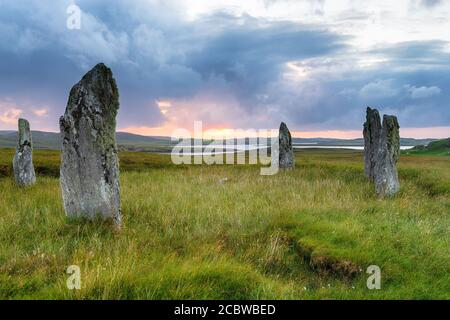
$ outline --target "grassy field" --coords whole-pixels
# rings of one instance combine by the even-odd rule
[[[54,151],[35,151],[35,165],[38,176],[37,185],[27,189],[16,188],[11,175],[12,149],[0,149],[0,299],[30,298],[71,299],[361,299],[450,299],[450,229],[450,157],[403,155],[398,164],[402,190],[394,199],[378,200],[374,194],[374,187],[364,178],[361,152],[304,150],[296,154],[296,169],[273,176],[259,176],[259,166],[173,166],[168,156],[137,153],[120,153],[123,229],[115,232],[108,223],[69,221],[63,211],[58,178],[59,154]],[[367,290],[365,268],[374,264],[382,268],[381,290]],[[70,291],[66,286],[66,268],[70,265],[80,265],[82,289]]]

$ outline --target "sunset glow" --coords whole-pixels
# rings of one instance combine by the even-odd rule
[[[319,131],[292,131],[291,133],[293,137],[300,138],[326,138],[351,139],[362,138],[362,129],[358,130],[339,131],[335,130]],[[415,138],[431,138],[438,139],[450,137],[450,127],[435,127],[433,128],[401,128],[400,131],[402,137]],[[222,128],[218,129],[211,128],[203,131],[203,137],[206,139],[212,139],[231,138],[236,137],[240,138],[247,137],[256,137],[261,136],[265,137],[267,135],[259,135],[257,129],[253,129],[256,134],[251,133],[252,129],[243,129],[239,130],[230,128],[226,129]],[[118,131],[150,136],[164,136],[171,137],[174,131],[180,128],[166,126],[154,128],[150,127],[130,127],[121,129]],[[192,127],[187,127],[183,129],[187,129],[192,137],[194,132]],[[278,128],[273,128],[271,129],[275,130]]]

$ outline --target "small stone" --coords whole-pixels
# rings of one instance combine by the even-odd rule
[[[280,126],[279,133],[279,169],[290,169],[294,168],[295,164],[294,154],[293,152],[291,135],[289,130],[283,121]]]
[[[116,117],[119,107],[119,92],[110,69],[103,64],[98,64],[90,71],[71,89],[65,113],[60,119],[60,128],[63,141],[62,147],[60,172],[62,193],[65,211],[69,217],[93,219],[97,218],[112,219],[120,227],[121,219],[118,152],[116,142]]]
[[[16,183],[20,186],[30,186],[36,183],[36,179],[35,172],[33,164],[32,155],[33,150],[32,141],[32,137],[29,122],[25,119],[18,119],[18,133],[19,139],[15,155],[13,159],[13,169]]]

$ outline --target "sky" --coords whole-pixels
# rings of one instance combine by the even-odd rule
[[[59,0],[0,0],[0,130],[16,130],[18,117],[28,118],[33,130],[59,131],[58,119],[64,113],[70,89],[89,70],[101,61],[112,69],[120,91],[120,108],[117,121],[117,130],[147,135],[171,135],[174,130],[182,128],[193,131],[194,121],[202,121],[204,130],[227,132],[233,129],[276,129],[283,120],[296,137],[361,138],[366,106],[378,108],[380,113],[398,115],[402,137],[441,138],[450,136],[450,1],[438,0],[359,1],[355,0],[186,0],[182,1],[124,0]],[[71,29],[66,26],[73,13],[68,8],[75,3],[81,10],[80,29]]]

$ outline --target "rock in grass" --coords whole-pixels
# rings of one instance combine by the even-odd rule
[[[101,63],[91,70],[71,89],[65,113],[60,119],[60,128],[63,141],[61,158],[60,179],[65,211],[69,217],[93,219],[99,218],[106,219],[112,219],[120,227],[121,220],[118,152],[116,142],[116,117],[119,107],[119,92],[110,69]]]
[[[399,125],[396,117],[391,115],[384,115],[383,119],[383,123],[380,140],[380,146],[375,169],[375,181],[376,193],[380,196],[391,196],[399,191],[400,187],[396,165],[400,154],[400,144]]]
[[[381,131],[381,123],[380,116],[378,110],[367,107],[366,114],[366,121],[364,124],[363,137],[364,135],[364,149],[365,169],[365,173],[370,180],[374,182],[375,176],[375,171],[376,159],[378,155],[380,139]]]
[[[294,168],[295,162],[292,145],[292,140],[291,135],[289,130],[283,121],[280,126],[279,133],[279,168],[284,169],[290,169]]]
[[[36,179],[35,172],[33,164],[32,155],[33,150],[32,141],[32,137],[29,122],[25,119],[18,119],[18,134],[19,138],[17,147],[15,155],[13,159],[13,169],[16,183],[20,186],[30,186],[36,183]]]

